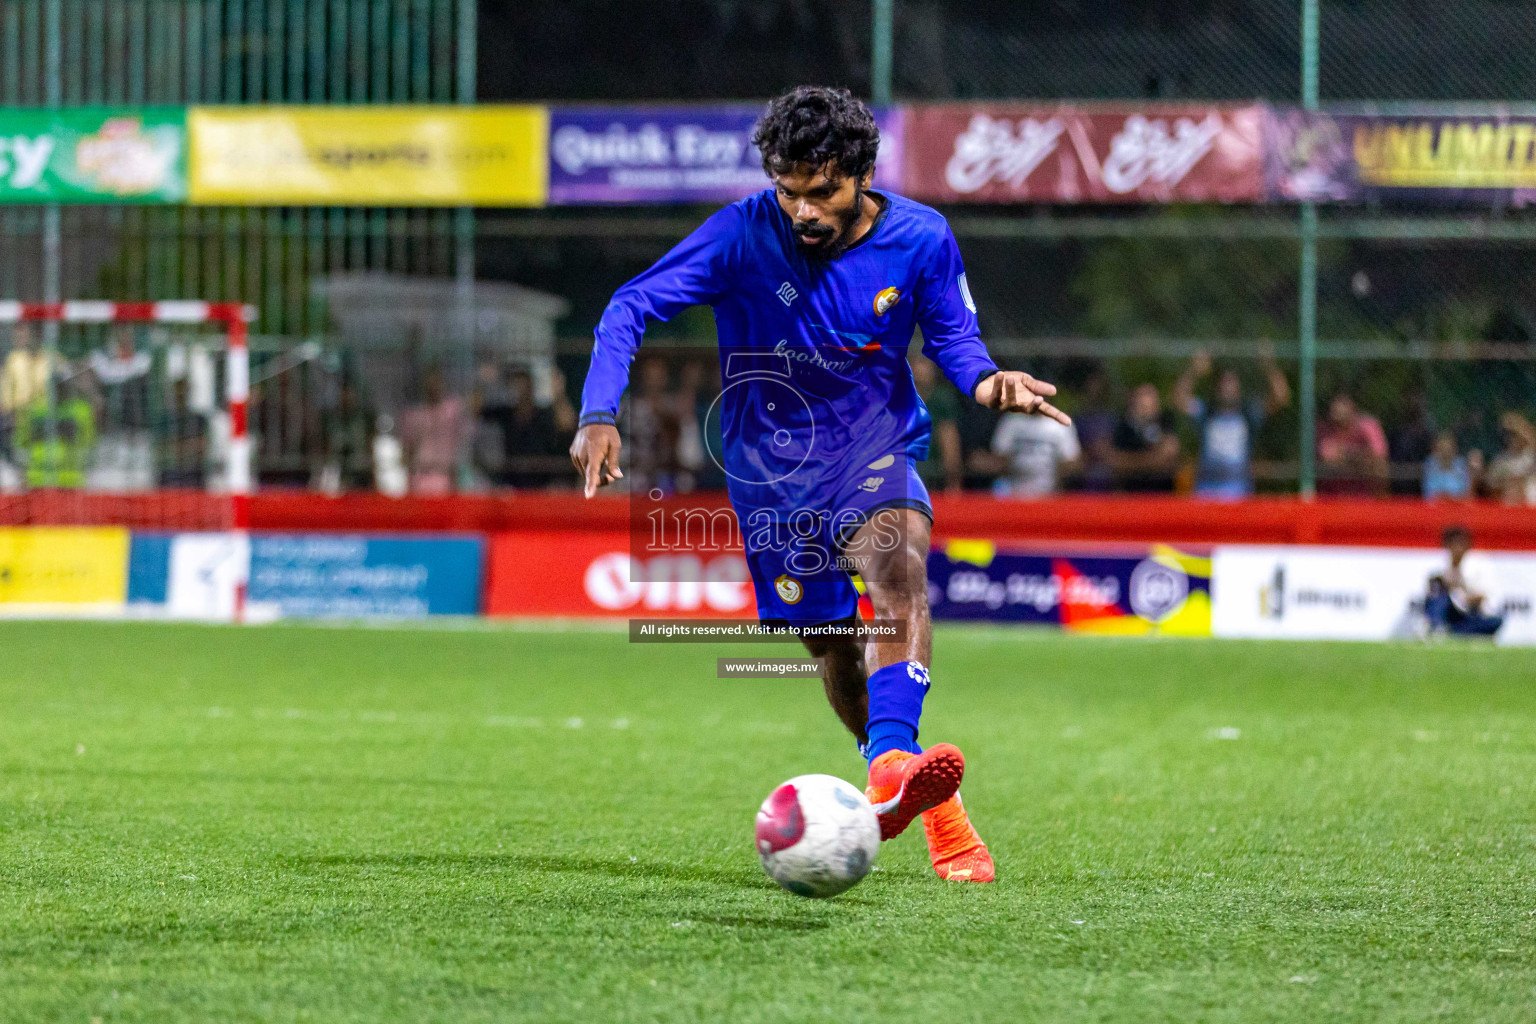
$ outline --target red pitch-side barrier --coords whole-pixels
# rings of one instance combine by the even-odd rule
[[[1355,545],[1421,547],[1438,545],[1441,529],[1456,522],[1473,528],[1480,547],[1536,550],[1536,510],[1482,502],[1430,503],[1408,499],[1323,499],[1311,503],[1281,498],[1222,503],[1171,497],[1070,495],[1047,500],[1020,502],[968,496],[935,498],[936,539],[985,538],[1006,542],[1048,541],[1209,544],[1226,543]],[[615,531],[629,528],[629,506],[623,498],[603,497],[589,501],[576,494],[527,494],[394,499],[368,494],[327,497],[298,493],[267,492],[256,495],[252,505],[252,528],[275,530],[466,531],[493,533],[506,530]],[[726,504],[721,497],[699,499],[701,504]]]
[[[1472,527],[1481,547],[1536,550],[1536,510],[1483,502],[1425,502],[1409,499],[1323,499],[1309,503],[1287,498],[1261,498],[1232,504],[1171,497],[1069,495],[1041,501],[1016,502],[969,495],[935,498],[936,539],[985,538],[1001,542],[1172,543],[1203,545],[1222,543],[1311,544],[1420,547],[1438,545],[1441,529],[1454,522]],[[441,498],[390,498],[372,493],[329,497],[304,492],[266,491],[251,498],[251,527],[262,531],[499,532],[508,530],[625,531],[629,524],[629,504],[620,497],[605,496],[588,501],[577,494],[466,495]],[[227,516],[228,496],[167,491],[132,496],[41,491],[0,497],[0,520],[13,525],[120,524],[140,529],[210,529]],[[724,495],[698,499],[702,505],[725,505]]]

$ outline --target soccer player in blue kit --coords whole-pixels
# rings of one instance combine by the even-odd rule
[[[773,100],[752,136],[773,187],[724,208],[613,296],[598,325],[572,456],[589,496],[622,475],[616,414],[647,321],[670,319],[688,306],[707,303],[715,311],[722,362],[722,460],[753,578],[759,614],[763,621],[810,627],[858,619],[851,569],[861,576],[878,620],[898,620],[906,629],[898,641],[804,638],[807,649],[822,661],[826,696],[869,762],[868,794],[879,816],[883,840],[895,837],[921,814],[935,872],[947,880],[983,882],[994,879],[994,862],[959,801],[964,758],[953,744],[917,745],[918,724],[930,680],[931,634],[926,572],[933,512],[914,465],[927,455],[931,422],[913,384],[907,353],[915,326],[923,331],[923,350],[957,388],[985,407],[1069,419],[1047,401],[1056,388],[1023,372],[999,370],[986,351],[955,239],[940,213],[900,196],[870,190],[880,135],[870,110],[844,90],[802,86]]]

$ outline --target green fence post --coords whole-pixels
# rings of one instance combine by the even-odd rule
[[[1305,501],[1314,498],[1316,491],[1316,445],[1315,434],[1316,412],[1317,304],[1317,246],[1318,220],[1316,204],[1310,202],[1302,204],[1300,215],[1299,346],[1300,492]],[[1310,112],[1318,107],[1319,0],[1302,0],[1302,104]]]
[[[871,94],[873,103],[878,106],[889,105],[892,101],[893,19],[893,0],[872,0],[872,39]]]

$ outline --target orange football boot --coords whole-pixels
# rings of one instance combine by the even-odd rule
[[[919,754],[897,750],[887,751],[871,762],[866,796],[874,806],[880,825],[882,842],[900,835],[919,814],[945,802],[958,790],[964,771],[964,759],[959,749],[950,744],[940,743]]]
[[[995,868],[987,847],[969,821],[958,791],[945,802],[923,813],[922,817],[931,860],[936,873],[945,881],[991,882],[995,879]]]

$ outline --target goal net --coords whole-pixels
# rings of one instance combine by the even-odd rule
[[[0,300],[0,526],[122,526],[142,530],[214,531],[246,529],[253,481],[246,414],[250,375],[246,333],[256,310],[240,304],[181,301],[134,303],[91,301],[37,304]]]

